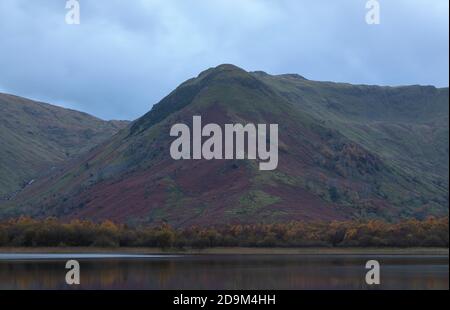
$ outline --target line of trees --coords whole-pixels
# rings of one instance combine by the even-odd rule
[[[316,246],[325,247],[449,247],[449,218],[430,218],[420,221],[414,219],[406,220],[396,223],[389,223],[377,220],[373,220],[362,222],[351,221],[341,222],[297,222],[270,224],[228,225],[217,227],[192,227],[180,229],[175,229],[167,224],[162,224],[156,227],[128,227],[122,224],[116,224],[110,221],[95,223],[91,221],[75,220],[68,222],[61,222],[54,218],[38,220],[27,217],[0,222],[0,246],[87,246],[110,247],[144,247],[175,248],[192,247],[196,248],[217,247],[308,247]]]

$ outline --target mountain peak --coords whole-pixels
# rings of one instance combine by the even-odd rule
[[[233,74],[246,73],[248,72],[239,67],[232,64],[222,64],[215,67],[212,67],[202,72],[198,75],[198,78],[204,78],[210,76],[215,76],[223,74]]]
[[[231,64],[220,64],[214,68],[214,70],[225,71],[243,71],[247,72],[245,70],[235,65]]]
[[[213,86],[224,87],[224,85],[240,85],[254,90],[258,89],[267,93],[271,92],[265,84],[254,77],[249,73],[243,69],[231,64],[222,64],[206,70],[202,72],[195,78],[189,79],[183,83],[167,96],[153,106],[153,108],[134,123],[131,128],[130,133],[134,134],[142,131],[165,119],[168,115],[182,109],[191,103],[202,90],[207,89]]]

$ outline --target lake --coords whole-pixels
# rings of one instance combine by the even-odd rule
[[[146,255],[124,254],[8,254],[0,253],[0,289],[289,289],[449,289],[449,262],[448,255],[318,255],[183,255]],[[68,286],[65,282],[65,262],[70,259],[75,259],[80,262],[81,276],[81,285]],[[378,260],[381,266],[381,284],[377,286],[370,286],[365,283],[365,262],[373,259]]]

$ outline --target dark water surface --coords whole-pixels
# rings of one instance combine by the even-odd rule
[[[140,255],[118,254],[0,254],[0,289],[374,289],[365,283],[365,264],[368,260],[377,259],[381,265],[381,284],[377,289],[449,289],[449,256],[413,255]],[[81,264],[81,285],[70,286],[65,283],[65,262],[70,259],[77,259]]]

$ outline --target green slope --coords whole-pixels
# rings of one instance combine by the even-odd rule
[[[255,72],[254,74],[271,86],[281,95],[301,109],[313,116],[325,126],[337,130],[348,138],[377,155],[408,183],[401,186],[418,192],[415,196],[405,200],[403,190],[395,186],[385,186],[384,193],[392,200],[417,207],[426,205],[432,208],[448,205],[449,159],[449,130],[448,119],[449,111],[448,88],[439,89],[431,86],[421,86],[385,87],[310,81],[295,75],[272,76],[261,72]]]
[[[0,93],[0,196],[4,199],[12,195],[34,179],[39,174],[66,160],[74,158],[110,137],[127,124],[127,122],[115,121],[104,121],[87,114],[11,95]]]

